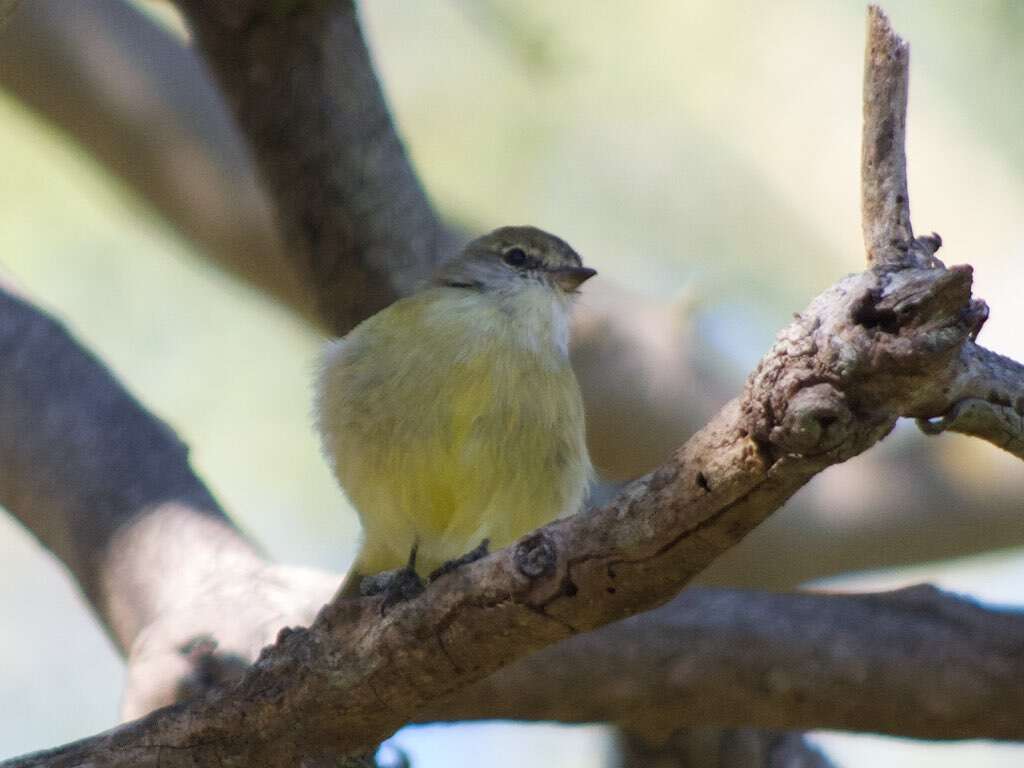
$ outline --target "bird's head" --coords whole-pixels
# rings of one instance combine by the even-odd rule
[[[595,270],[583,266],[580,257],[566,242],[555,236],[531,226],[509,226],[500,228],[469,243],[462,252],[441,266],[434,280],[439,284],[482,291],[513,292],[525,287],[541,285],[564,294],[574,293],[583,282],[596,274]]]

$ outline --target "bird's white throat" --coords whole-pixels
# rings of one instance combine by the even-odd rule
[[[520,287],[514,293],[510,291],[469,291],[447,288],[439,289],[450,292],[445,301],[433,303],[431,309],[438,313],[431,321],[447,325],[457,316],[472,327],[466,329],[467,334],[484,342],[495,337],[503,337],[515,344],[542,355],[554,350],[561,360],[568,357],[569,343],[569,326],[571,301],[568,295],[544,285]]]
[[[509,315],[512,324],[510,330],[521,344],[532,351],[541,352],[552,347],[563,357],[568,357],[569,345],[569,326],[571,302],[568,295],[543,285],[521,288],[514,297],[507,295],[502,297],[502,308]]]

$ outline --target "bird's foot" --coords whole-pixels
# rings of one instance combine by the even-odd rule
[[[444,563],[430,574],[428,578],[428,583],[431,583],[443,576],[453,572],[462,567],[481,559],[489,554],[489,539],[484,539],[479,545],[469,552],[457,558],[448,561]]]
[[[360,583],[360,595],[365,597],[370,596],[385,595],[380,608],[382,614],[395,605],[415,598],[425,590],[424,583],[415,570],[417,548],[414,546],[411,551],[408,563],[405,567],[364,577]]]
[[[415,571],[407,567],[364,577],[360,585],[360,595],[365,596],[385,595],[381,605],[381,614],[385,612],[396,604],[410,600],[416,597],[424,591],[424,583]]]

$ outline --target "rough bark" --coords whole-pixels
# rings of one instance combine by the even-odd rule
[[[909,70],[909,46],[892,31],[889,21],[879,7],[869,7],[864,82],[864,120],[862,146],[862,207],[863,229],[869,264],[896,269],[911,265],[941,265],[933,256],[942,243],[938,235],[915,239],[911,227],[905,149],[905,139]],[[923,404],[919,424],[929,435],[948,430],[978,436],[1024,459],[1024,366],[972,343],[962,349],[959,374],[952,379],[951,387],[934,401]],[[972,336],[976,336],[988,312],[979,307],[978,327]]]
[[[869,6],[868,12],[863,89],[862,170],[862,226],[869,265],[899,267],[908,263],[908,252],[914,239],[910,216],[906,166],[905,145],[909,71],[909,45],[894,34],[884,13],[876,6]]]
[[[959,373],[944,404],[945,410],[940,418],[923,417],[917,421],[922,430],[929,434],[951,431],[979,437],[1024,460],[1024,366],[1010,359],[972,343],[965,347],[961,354]],[[926,409],[934,413],[935,407]]]

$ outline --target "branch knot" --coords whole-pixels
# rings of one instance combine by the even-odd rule
[[[557,546],[550,536],[541,529],[522,540],[515,546],[514,559],[517,570],[529,579],[536,579],[554,573],[557,562]]]
[[[853,417],[842,392],[829,383],[820,383],[799,390],[789,401],[780,422],[771,430],[769,440],[790,454],[813,455],[827,452],[840,445],[845,439]]]

